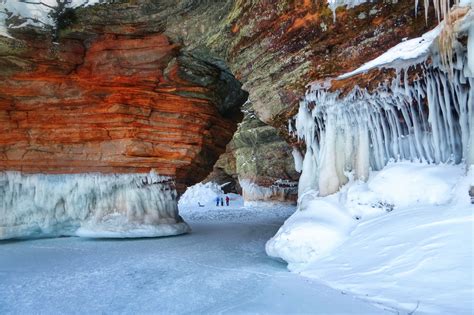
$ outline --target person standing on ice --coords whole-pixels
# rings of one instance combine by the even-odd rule
[[[221,206],[224,206],[224,202],[223,197],[220,197],[220,202]]]
[[[230,199],[229,196],[226,196],[225,200],[226,202],[226,206],[229,206]]]
[[[219,196],[216,196],[215,200],[216,202],[216,206],[219,206],[219,202],[220,200]]]

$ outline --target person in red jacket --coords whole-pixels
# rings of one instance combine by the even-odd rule
[[[226,196],[225,201],[226,199],[226,206],[229,206],[230,199],[229,196]]]

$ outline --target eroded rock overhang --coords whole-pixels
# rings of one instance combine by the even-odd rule
[[[172,235],[187,232],[189,228],[178,215],[176,204],[177,195],[188,185],[201,181],[208,173],[232,136],[241,117],[239,107],[247,100],[247,94],[222,61],[198,49],[187,50],[164,34],[163,21],[158,19],[136,24],[132,15],[122,16],[119,4],[89,7],[78,11],[76,23],[61,31],[58,38],[41,28],[28,27],[9,30],[12,38],[0,37],[0,168],[2,172],[0,184],[0,238],[69,235],[108,237],[135,237]],[[93,18],[103,14],[109,15],[104,25]]]

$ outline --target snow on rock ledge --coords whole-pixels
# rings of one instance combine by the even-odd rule
[[[0,172],[0,239],[63,236],[103,237],[108,238],[153,237],[182,234],[189,231],[189,227],[178,214],[174,184],[169,178],[153,174],[130,174],[112,175],[94,174],[44,175],[43,174],[27,175],[16,172]]]
[[[344,74],[338,77],[338,79],[343,79],[351,77],[358,74],[364,73],[372,69],[387,66],[391,68],[404,68],[408,64],[416,64],[425,61],[431,50],[434,42],[437,40],[443,26],[442,23],[435,28],[419,37],[407,40],[395,46],[380,56],[370,61],[353,71]]]

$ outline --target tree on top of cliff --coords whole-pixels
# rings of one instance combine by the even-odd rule
[[[43,23],[47,27],[51,28],[54,36],[54,40],[58,39],[60,30],[66,28],[72,24],[76,19],[75,12],[71,5],[73,1],[71,0],[55,0],[55,2],[47,1],[21,0],[19,1],[27,4],[40,6],[44,6],[48,12],[47,17],[51,23],[47,23],[40,21],[39,22]]]
[[[30,25],[31,26],[45,28],[51,30],[55,41],[58,37],[59,31],[71,25],[76,20],[75,9],[99,3],[105,3],[107,0],[2,0],[0,3],[0,12],[3,13],[0,17],[0,24],[6,23],[7,29],[19,28]],[[8,35],[0,32],[0,35]]]

